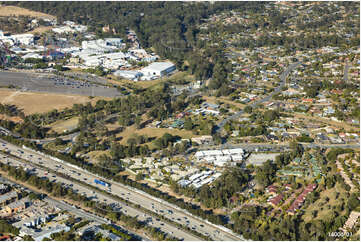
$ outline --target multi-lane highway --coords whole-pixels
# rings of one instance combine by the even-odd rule
[[[66,210],[78,216],[91,221],[94,221],[100,224],[105,224],[109,223],[108,220],[93,214],[80,209],[72,206],[64,202],[58,201],[53,199],[49,197],[45,197],[44,200],[55,207],[57,207],[61,209]],[[0,177],[0,182],[3,183],[9,184],[13,186],[17,184],[3,177]],[[9,159],[9,157],[5,156],[1,156],[0,160]],[[34,191],[28,188],[26,188],[30,191]]]
[[[162,221],[155,217],[147,214],[128,205],[102,193],[98,193],[86,186],[61,177],[54,173],[43,168],[39,168],[39,167],[30,163],[25,163],[19,159],[16,159],[6,155],[1,155],[0,161],[13,166],[21,167],[28,170],[41,177],[48,177],[50,181],[61,183],[63,186],[71,188],[75,191],[90,198],[95,201],[104,203],[113,206],[115,211],[119,211],[127,215],[134,217],[141,221],[147,221],[151,226],[160,228],[162,231],[181,239],[182,238],[186,240],[200,240],[198,237],[194,236],[174,227],[173,225]],[[9,153],[27,160],[34,158],[40,158],[35,156],[28,156],[27,154],[12,150],[10,146]],[[78,176],[79,172],[60,172],[65,169],[64,166],[58,166],[57,172],[69,175],[75,174],[75,176]],[[59,204],[66,209],[70,209],[71,212],[77,211],[77,209],[65,203]],[[102,219],[101,223],[108,223],[107,219]],[[44,160],[40,160],[41,164],[44,164]],[[93,184],[93,181],[88,183]],[[129,200],[129,197],[124,198]],[[128,194],[124,195],[128,196]]]
[[[66,163],[62,163],[31,151],[16,146],[8,143],[4,140],[0,146],[0,150],[5,150],[16,156],[26,160],[31,163],[36,164],[69,176],[75,179],[89,184],[110,193],[121,197],[131,202],[165,217],[177,223],[185,226],[202,234],[209,236],[214,240],[242,240],[242,236],[237,236],[225,228],[211,224],[173,205],[150,195],[118,183],[104,179],[101,179],[111,184],[110,189],[94,183],[94,179],[100,177]],[[136,216],[140,219],[147,220],[151,220],[152,226],[158,227],[163,231],[168,232],[174,236],[186,240],[199,240],[200,238],[179,229],[175,226],[162,220],[158,221],[156,217],[147,214],[143,211],[134,208],[114,199],[110,196],[94,192],[92,189],[84,185],[75,183],[49,172],[47,175],[53,180],[64,183],[65,186],[69,186],[81,193],[98,201],[104,202],[109,204],[114,203],[122,207],[121,211],[131,216]],[[39,174],[46,175],[45,170],[37,168]],[[21,160],[16,163],[21,166]]]
[[[52,206],[69,212],[73,214],[86,220],[92,221],[96,222],[100,224],[109,224],[110,222],[106,219],[96,215],[92,213],[90,213],[79,208],[66,203],[65,202],[56,200],[49,197],[45,197],[43,200]],[[0,160],[2,163],[5,159],[7,163],[8,162],[12,162],[14,166],[15,165],[19,165],[21,163],[14,159],[13,159],[8,156],[4,155],[0,155]],[[18,184],[11,181],[3,177],[0,177],[0,181],[1,183],[5,183],[14,186],[18,186]],[[140,235],[133,232],[130,232],[134,235],[139,238],[143,240],[147,240],[146,238],[142,238]],[[22,167],[28,168],[32,167],[30,165],[22,164]],[[34,192],[37,192],[29,188],[26,188],[26,190]],[[124,228],[120,227],[121,228],[125,231],[128,231]]]

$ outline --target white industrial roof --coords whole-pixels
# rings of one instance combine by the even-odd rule
[[[195,157],[198,158],[205,156],[204,152],[202,151],[198,151],[195,153]]]
[[[223,162],[230,161],[231,160],[231,156],[217,156],[216,159],[217,162]]]
[[[232,155],[232,160],[235,161],[239,161],[243,160],[243,155]]]
[[[215,157],[211,156],[207,156],[203,158],[205,159],[203,160],[206,160],[208,162],[213,162],[215,159]]]
[[[160,72],[165,70],[169,68],[174,66],[174,64],[170,62],[156,62],[152,63],[148,66],[143,69],[147,70],[149,69],[151,70],[160,71]]]
[[[208,151],[203,151],[204,155],[207,156],[221,156],[223,155],[222,151],[218,150],[206,150]]]
[[[138,75],[142,74],[141,72],[129,70],[118,70],[113,73],[116,75]]]

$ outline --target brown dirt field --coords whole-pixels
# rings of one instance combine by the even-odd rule
[[[6,115],[2,114],[0,114],[0,120],[3,120],[12,121],[16,123],[20,123],[24,121],[19,117],[10,117]]]
[[[96,98],[90,99],[86,96],[46,93],[23,92],[5,89],[0,89],[0,103],[7,104],[13,104],[22,109],[25,114],[29,114],[47,112],[55,109],[59,110],[67,107],[70,108],[75,104],[81,104],[89,102],[94,103],[99,99],[103,99],[107,100],[110,98]]]
[[[61,133],[65,131],[63,130],[71,130],[76,128],[78,124],[79,118],[80,117],[73,117],[73,118],[65,120],[60,120],[56,122],[49,125],[48,127],[52,129],[54,131],[58,133]]]
[[[92,151],[90,152],[89,152],[85,155],[88,155],[90,157],[89,160],[90,161],[93,163],[97,163],[98,161],[98,157],[103,154],[108,155],[109,155],[109,151]]]
[[[23,8],[15,6],[1,6],[0,4],[0,16],[21,16],[39,17],[45,17],[51,19],[55,19],[55,17],[54,16],[39,12],[33,11]]]
[[[28,34],[39,34],[44,33],[52,29],[54,27],[50,26],[40,26],[42,27],[38,27],[32,30],[33,31],[25,32]]]

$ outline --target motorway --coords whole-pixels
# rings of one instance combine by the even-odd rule
[[[116,88],[110,88],[106,86],[102,85],[98,85],[95,81],[80,81],[65,77],[54,75],[56,74],[44,73],[18,72],[4,71],[0,71],[0,85],[5,86],[9,85],[13,85],[20,88],[24,91],[42,92],[51,93],[57,93],[71,95],[99,96],[106,97],[117,97],[121,95]]]
[[[173,225],[168,224],[158,220],[156,217],[147,215],[143,212],[133,208],[134,207],[129,206],[124,203],[114,199],[111,196],[100,193],[95,192],[87,186],[74,182],[59,176],[52,172],[47,171],[44,169],[37,166],[31,164],[27,164],[18,159],[13,158],[2,154],[1,162],[7,163],[12,166],[21,167],[29,170],[38,176],[43,177],[47,177],[51,181],[60,183],[65,187],[71,188],[75,191],[89,198],[94,201],[101,202],[110,205],[114,206],[114,211],[119,211],[127,215],[134,217],[141,221],[147,221],[149,225],[155,227],[159,227],[163,231],[172,235],[178,238],[183,238],[186,240],[200,240],[199,238],[188,234],[183,231],[173,227]],[[24,159],[27,155],[14,151],[9,147],[10,154],[15,155]],[[72,212],[77,209],[65,203],[63,203],[60,205]],[[63,166],[59,168],[58,167],[57,172],[62,173],[61,170],[65,170]],[[103,223],[109,223],[106,219],[102,219]],[[70,175],[74,172],[63,172],[66,174]],[[28,160],[34,157],[28,156],[27,159]],[[73,173],[77,176],[78,176],[78,173]]]
[[[3,144],[0,145],[0,150],[7,151],[14,155],[30,162],[34,164],[44,166],[50,169],[69,176],[75,179],[89,184],[110,193],[121,197],[131,202],[161,215],[173,221],[205,235],[209,236],[214,240],[243,240],[243,237],[237,236],[225,228],[213,225],[175,206],[143,192],[124,185],[105,179],[101,179],[111,184],[111,189],[106,188],[93,182],[95,178],[99,177],[86,171],[66,163],[62,163],[28,150],[16,146],[1,140]],[[149,221],[150,225],[155,227],[159,227],[162,231],[167,232],[178,238],[186,240],[201,240],[198,237],[177,228],[173,225],[162,220],[158,221],[156,217],[147,214],[143,211],[139,210],[127,205],[104,194],[94,192],[92,189],[84,185],[73,182],[58,176],[50,172],[47,174],[44,169],[36,168],[39,175],[48,176],[51,180],[64,183],[64,186],[70,186],[78,192],[94,199],[94,200],[104,202],[108,204],[116,204],[118,208],[121,207],[121,211],[130,216],[137,216],[138,220]],[[24,162],[11,160],[19,166],[25,167]]]
[[[107,224],[109,223],[106,219],[85,211],[72,206],[64,202],[55,200],[49,197],[45,197],[43,200],[51,204],[55,207],[57,207],[63,210],[69,211],[69,212],[78,216],[86,219],[90,221],[94,221],[100,224]],[[19,184],[13,182],[3,177],[0,177],[0,181],[1,183],[5,183],[14,186],[19,186]],[[36,192],[29,188],[24,189],[26,190],[34,192]],[[4,156],[2,156],[2,159],[4,159]]]
[[[267,96],[254,102],[251,104],[249,105],[253,108],[262,103],[265,102],[269,101],[272,97],[274,95],[279,93],[285,85],[286,83],[286,79],[290,72],[296,68],[299,64],[302,64],[299,61],[298,63],[290,64],[287,68],[280,76],[281,84],[272,92]],[[237,112],[231,116],[221,121],[217,128],[217,132],[220,132],[228,121],[233,120],[240,116],[243,112],[243,110],[239,110],[241,111]]]
[[[82,218],[83,219],[96,222],[99,224],[110,224],[110,222],[106,219],[89,212],[83,210],[74,206],[68,204],[62,201],[58,201],[49,197],[45,197],[43,200],[54,207],[58,208],[62,210],[70,212],[70,213]],[[12,186],[22,186],[9,180],[3,177],[0,177],[0,182],[8,184]],[[146,238],[142,238],[142,236],[133,232],[127,232],[133,234],[133,236],[137,237],[140,239],[145,240],[149,240]],[[30,192],[31,191],[36,193],[37,192],[33,190],[27,187],[26,186],[25,190]],[[2,156],[2,159],[6,159],[11,160],[11,158],[6,156]],[[122,230],[127,231],[127,229],[120,227]]]

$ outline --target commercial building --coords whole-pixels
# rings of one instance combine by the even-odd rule
[[[9,214],[13,214],[23,210],[29,205],[29,202],[27,198],[21,200],[13,202],[5,206],[5,211]]]
[[[70,229],[71,228],[63,224],[57,224],[54,226],[43,227],[41,230],[37,229],[29,228],[25,226],[21,227],[19,233],[20,236],[30,235],[35,241],[41,241],[45,238],[50,238],[51,234],[63,231],[68,232]]]
[[[77,231],[77,234],[82,237],[82,238],[87,240],[89,239],[93,239],[93,235],[94,236],[99,233],[102,234],[103,237],[111,239],[111,241],[120,241],[121,239],[120,237],[108,231],[103,229],[96,223],[91,223],[81,228]]]
[[[32,34],[20,34],[16,35],[11,35],[11,38],[13,38],[16,44],[31,45],[35,44],[34,43],[34,35]]]
[[[143,74],[141,72],[135,71],[119,70],[117,71],[115,71],[114,74],[116,76],[118,76],[125,79],[134,80],[138,80]]]
[[[33,45],[34,43],[34,35],[32,34],[20,34],[7,36],[3,34],[1,36],[0,34],[0,39],[2,42],[11,46],[16,45],[21,45],[19,44],[26,45]]]
[[[163,76],[170,73],[176,69],[175,65],[169,62],[155,62],[140,70],[146,76]]]
[[[12,202],[16,200],[18,197],[18,196],[17,192],[13,191],[12,191],[10,192],[9,192],[0,196],[0,205],[3,206],[7,205],[7,204]]]
[[[13,224],[14,226],[19,228],[24,226],[29,227],[34,227],[38,225],[43,224],[47,222],[49,218],[49,215],[45,214],[39,214],[41,215],[31,217],[20,221],[16,223]]]
[[[214,173],[214,171],[202,171],[204,172],[194,174],[187,179],[183,179],[178,181],[178,184],[184,187],[191,185],[195,188],[197,189],[204,185],[209,184],[216,180],[217,178],[221,176],[221,173],[218,172]]]
[[[231,162],[242,161],[245,157],[245,153],[243,149],[237,148],[238,149],[233,149],[215,150],[197,151],[194,156],[197,160],[198,161],[204,161],[208,163],[212,163],[217,166],[223,166],[229,162]]]

